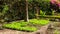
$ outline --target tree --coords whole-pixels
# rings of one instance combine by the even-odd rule
[[[36,12],[36,18],[39,19],[39,15],[40,11],[38,10],[40,10],[39,1],[38,3],[39,0],[33,2],[35,3],[34,4]]]
[[[29,1],[25,0],[25,9],[26,7],[25,12],[26,10],[25,14],[26,16],[25,17],[25,21],[29,22],[28,10],[28,2]]]
[[[39,7],[36,6],[36,14],[37,14],[36,18],[39,19],[39,12],[40,14],[39,9],[40,11]]]

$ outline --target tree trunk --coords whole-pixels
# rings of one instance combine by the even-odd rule
[[[25,17],[25,21],[29,22],[28,11],[28,2],[29,1],[25,0],[26,5],[25,9],[26,8],[25,12],[26,10],[25,14],[26,16]]]
[[[36,7],[36,18],[39,19],[39,7]]]

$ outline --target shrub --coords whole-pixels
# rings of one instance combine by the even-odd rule
[[[55,11],[53,10],[52,10],[52,14],[53,16]]]
[[[21,21],[19,22],[13,22],[9,24],[4,24],[3,27],[14,29],[21,30],[28,31],[32,32],[38,30],[36,29],[38,28],[29,26],[27,22]]]
[[[45,16],[45,11],[44,13],[41,9],[40,11],[40,15],[43,16]]]
[[[5,14],[6,14],[9,9],[8,5],[4,5],[3,7],[4,7],[2,11],[3,16]]]
[[[33,24],[44,25],[48,24],[49,22],[49,20],[43,20],[33,19],[29,21]]]
[[[49,21],[48,20],[38,20],[38,19],[31,19],[30,22],[28,23],[29,22],[19,21],[19,22],[16,21],[8,24],[4,24],[3,27],[6,27],[6,28],[17,29],[17,30],[31,31],[32,32],[38,30],[38,28],[36,26],[31,26],[31,23],[32,25],[37,25],[38,26],[38,25],[45,25],[48,24]],[[37,24],[39,24],[37,25]],[[29,24],[29,25],[28,24]]]

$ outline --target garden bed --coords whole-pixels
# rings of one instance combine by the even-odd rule
[[[6,24],[3,25],[3,27],[11,29],[14,29],[22,31],[26,31],[33,32],[39,30],[41,26],[43,26],[49,23],[49,21],[47,20],[40,20],[36,19],[32,19],[28,22],[24,22],[24,20],[20,21],[17,21]]]

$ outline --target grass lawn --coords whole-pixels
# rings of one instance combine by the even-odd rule
[[[15,21],[7,24],[4,24],[3,27],[8,28],[19,30],[24,31],[28,31],[32,32],[37,30],[39,29],[35,26],[32,25],[38,25],[36,26],[40,25],[43,26],[49,23],[49,20],[42,20],[34,19],[30,19],[29,22],[24,22],[24,20],[19,21]]]

